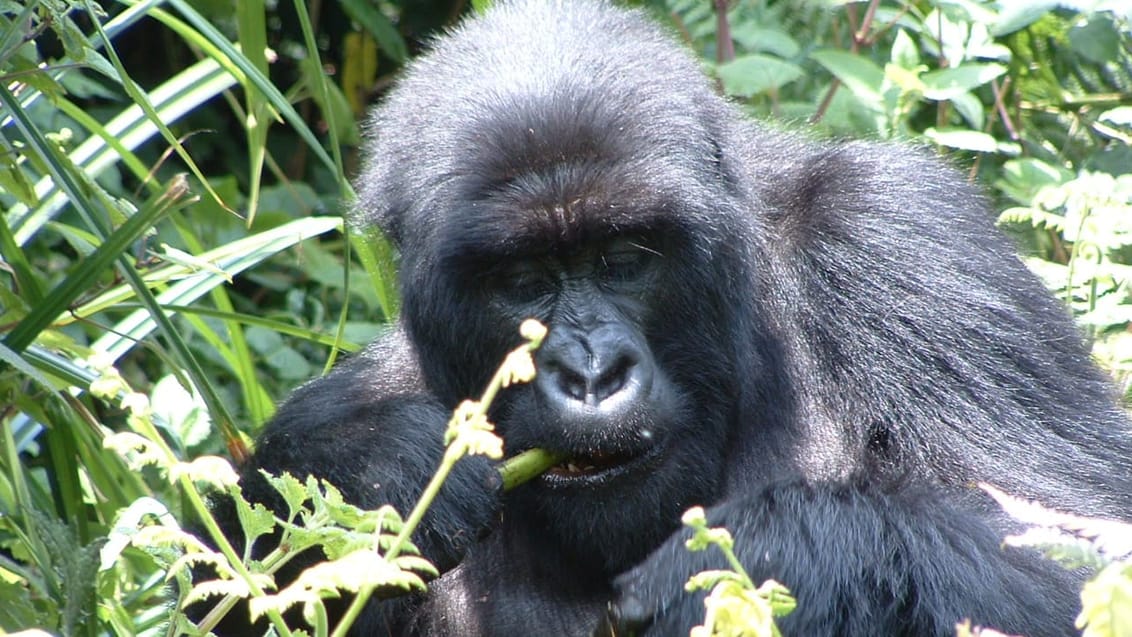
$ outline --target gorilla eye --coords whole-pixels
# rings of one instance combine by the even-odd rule
[[[515,299],[525,301],[533,300],[548,293],[552,287],[552,279],[547,269],[539,263],[531,261],[516,261],[505,266],[492,276],[494,287]]]
[[[659,252],[649,246],[644,240],[634,239],[618,239],[607,246],[600,255],[600,270],[605,278],[614,280],[623,281],[635,278],[643,274],[648,268],[653,259],[660,256]]]

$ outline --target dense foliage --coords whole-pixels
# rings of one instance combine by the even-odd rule
[[[382,239],[346,230],[339,216],[348,200],[365,110],[431,33],[471,9],[458,0],[341,0],[311,5],[300,2],[19,0],[0,2],[0,523],[0,630],[39,628],[58,634],[173,634],[194,629],[169,604],[188,597],[183,524],[203,514],[202,484],[231,489],[221,456],[241,461],[252,436],[286,393],[374,335],[398,312],[391,254]],[[1034,269],[1067,301],[1095,342],[1094,352],[1132,396],[1132,31],[1127,3],[988,2],[980,0],[892,0],[831,4],[812,0],[650,0],[643,3],[694,48],[727,94],[773,125],[811,128],[814,134],[904,140],[935,147],[980,182]],[[1085,594],[1090,635],[1129,634],[1132,611],[1110,600],[1132,598],[1132,568],[1114,552],[1082,550],[1104,574]],[[328,550],[349,553],[357,534],[397,534],[395,520],[352,510],[329,487],[282,480],[280,488],[346,530]],[[254,593],[259,584],[244,569],[228,591]],[[248,509],[248,525],[271,525],[262,511]],[[1051,514],[1033,523],[1074,532]]]

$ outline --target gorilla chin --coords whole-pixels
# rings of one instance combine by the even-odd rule
[[[717,94],[698,61],[642,13],[597,0],[512,0],[455,29],[411,65],[375,113],[352,223],[381,229],[398,248],[403,311],[396,327],[327,375],[298,388],[263,431],[244,477],[245,495],[274,502],[257,470],[324,477],[360,507],[410,509],[440,461],[447,415],[464,397],[477,395],[517,338],[520,321],[537,317],[550,331],[536,357],[537,379],[502,393],[491,414],[510,454],[537,447],[561,454],[562,462],[538,479],[502,494],[494,463],[475,456],[459,462],[413,539],[441,573],[426,593],[372,601],[353,629],[357,635],[684,635],[704,617],[704,595],[683,590],[689,575],[727,565],[717,551],[690,553],[678,518],[691,505],[706,507],[709,524],[730,529],[738,557],[756,582],[772,577],[792,589],[799,607],[779,623],[787,636],[950,635],[960,620],[1030,637],[1072,634],[1081,574],[1067,572],[1031,551],[1002,546],[1016,525],[971,484],[989,482],[1008,492],[1077,514],[1132,520],[1132,428],[1068,314],[1022,265],[977,193],[958,172],[920,150],[879,143],[813,140],[761,126]]]

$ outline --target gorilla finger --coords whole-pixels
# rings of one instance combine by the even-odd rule
[[[594,633],[594,637],[630,637],[641,634],[652,622],[654,610],[638,596],[630,592],[620,595],[617,600],[609,602],[601,622]]]

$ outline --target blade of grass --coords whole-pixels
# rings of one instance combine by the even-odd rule
[[[100,190],[83,181],[82,173],[70,163],[30,120],[25,112],[18,108],[15,98],[6,87],[0,85],[0,101],[10,112],[25,141],[24,153],[33,153],[67,194],[73,206],[85,223],[104,240],[112,234],[108,222],[110,216]],[[240,438],[230,413],[190,350],[146,286],[141,276],[123,253],[116,258],[119,271],[129,283],[175,352],[181,368],[185,369],[200,392],[214,420],[231,443],[233,452],[242,462],[244,449],[238,444]],[[22,351],[42,329],[33,327],[45,317],[39,316],[34,324],[26,319],[3,342],[14,351]]]
[[[145,206],[137,213],[127,219],[118,230],[110,233],[104,218],[106,212],[97,210],[92,198],[85,196],[85,191],[74,174],[75,168],[63,158],[56,156],[57,150],[47,142],[21,109],[16,111],[13,96],[6,88],[0,86],[0,102],[13,111],[18,125],[31,145],[39,151],[44,162],[50,166],[55,179],[68,194],[72,203],[88,223],[105,239],[94,253],[84,259],[84,263],[55,287],[4,339],[5,345],[17,352],[21,351],[67,307],[73,299],[89,288],[93,280],[117,261],[124,262],[123,254],[133,242],[152,226],[155,221],[172,207],[183,203],[182,197],[188,192],[178,190],[168,191]]]
[[[329,334],[312,329],[256,315],[234,312],[217,310],[194,305],[166,305],[166,309],[182,314],[193,314],[205,317],[237,321],[245,325],[261,327],[280,334],[302,339],[312,343],[327,346],[334,346],[339,343],[335,334]],[[350,341],[343,341],[339,344],[344,352],[355,352],[363,348],[361,344]]]
[[[195,255],[196,260],[214,264],[222,281],[227,282],[227,275],[238,273],[229,265],[242,256],[247,256],[262,249],[263,245],[278,240],[279,236],[292,235],[296,242],[340,228],[342,221],[336,217],[311,217],[294,221],[272,229],[246,237]],[[91,317],[104,310],[135,297],[134,289],[129,284],[122,284],[104,292],[80,306],[58,316],[55,321],[55,325],[65,325],[80,319]],[[141,278],[150,288],[198,274],[199,270],[179,262],[155,268],[144,273]],[[249,263],[241,266],[241,270],[255,264]],[[255,262],[264,259],[272,255],[266,254]]]
[[[227,359],[241,386],[241,395],[248,413],[256,425],[266,421],[273,414],[274,404],[260,382],[255,370],[255,364],[242,327],[238,322],[225,319],[224,324],[228,334],[231,356]],[[201,243],[193,233],[183,216],[175,213],[172,218],[185,244],[193,254],[200,254],[205,252]],[[210,290],[210,298],[218,309],[234,314],[235,308],[224,286],[218,285]],[[198,329],[205,327],[205,323],[199,322]]]
[[[42,301],[34,306],[32,310],[12,331],[5,340],[5,344],[15,350],[22,350],[60,314],[64,313],[73,300],[92,287],[94,281],[107,270],[148,230],[163,216],[175,207],[186,205],[187,189],[183,183],[173,186],[160,196],[150,200],[140,211],[130,217],[91,254],[83,259]]]
[[[133,151],[158,132],[158,128],[141,107],[135,104],[123,110],[102,128],[91,117],[81,118],[80,122],[93,134],[69,154],[70,161],[91,177],[99,176],[108,166],[131,156]],[[214,60],[206,59],[186,69],[154,90],[151,96],[157,121],[172,123],[235,84],[236,79],[221,69]],[[17,243],[23,245],[69,201],[67,195],[50,176],[44,176],[35,186],[37,197],[43,202],[35,210],[13,216],[11,221]],[[143,169],[140,178],[144,180],[149,171]],[[136,165],[132,167],[136,175],[141,167]]]
[[[395,319],[400,309],[399,296],[396,284],[396,270],[393,247],[385,237],[377,230],[361,230],[349,227],[347,235],[352,246],[369,278],[386,318],[391,321]]]
[[[161,305],[172,304],[185,305],[191,303],[214,287],[226,283],[227,277],[236,274],[301,241],[341,227],[341,219],[333,217],[313,217],[294,221],[274,229],[233,242],[224,247],[225,255],[208,257],[221,272],[199,272],[173,284],[157,297]],[[145,337],[155,328],[155,317],[148,311],[139,310],[133,313],[96,341],[92,347],[108,353],[115,359],[130,349],[135,341]],[[208,255],[219,250],[204,254]]]
[[[185,0],[169,0],[168,4],[178,12],[194,29],[195,33],[177,32],[190,43],[196,45],[209,44],[209,49],[218,51],[223,58],[216,60],[223,65],[232,64],[239,70],[241,83],[246,90],[259,90],[275,110],[308,145],[318,158],[329,170],[337,172],[335,163],[301,116],[268,77],[258,71],[231,42]],[[156,19],[170,25],[168,13],[154,8],[149,13]],[[128,0],[120,0],[124,5],[131,6],[137,3]]]
[[[34,275],[33,270],[24,253],[13,235],[5,217],[0,214],[0,255],[10,267],[17,283],[21,297],[30,305],[34,306],[39,304],[43,297],[43,291],[38,279]]]
[[[117,79],[130,98],[140,107],[192,173],[196,176],[207,193],[221,206],[227,208],[227,206],[211,186],[208,180],[179,140],[162,120],[146,93],[136,84],[126,70],[115,50],[111,45],[109,37],[104,30],[100,21],[96,19],[91,21],[96,32],[105,44],[105,53],[118,75]],[[97,15],[91,0],[85,0],[84,5],[89,13],[93,16]]]
[[[325,74],[312,74],[318,79],[314,80],[316,90],[321,98],[315,101],[323,106],[322,112],[323,118],[327,121],[331,150],[339,179],[339,187],[344,197],[349,197],[351,190],[348,182],[344,177],[341,149],[334,109],[330,108],[330,92]],[[322,68],[313,27],[305,3],[300,0],[295,0],[294,4],[300,23],[308,55],[318,70]],[[324,367],[324,373],[328,373],[335,361],[344,332],[349,304],[344,303],[339,315],[335,346],[331,350]],[[343,288],[349,290],[349,256],[347,251],[346,265],[343,269]]]
[[[247,224],[252,225],[258,206],[268,131],[271,123],[271,108],[261,91],[245,90],[244,96],[247,115],[246,120],[247,146],[249,165]],[[267,43],[265,9],[261,0],[242,0],[236,4],[237,31],[241,50],[245,60],[264,76],[268,76]]]

